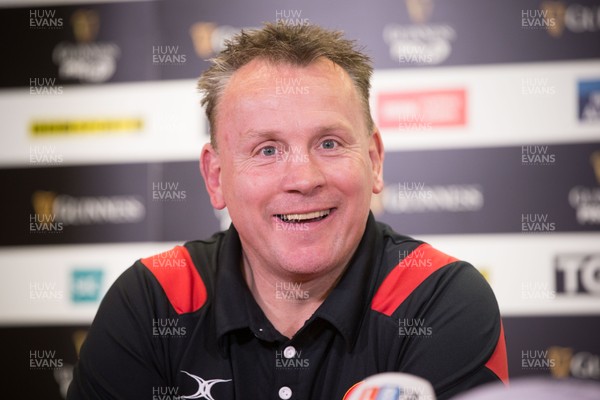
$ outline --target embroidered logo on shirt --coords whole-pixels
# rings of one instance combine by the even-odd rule
[[[205,380],[202,378],[182,370],[181,372],[185,373],[192,378],[197,381],[198,385],[198,390],[194,394],[187,396],[181,396],[181,399],[200,399],[215,400],[211,394],[211,389],[216,383],[227,382],[231,381],[231,379],[227,380],[219,379]]]

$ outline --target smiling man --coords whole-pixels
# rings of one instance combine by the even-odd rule
[[[407,372],[431,381],[440,400],[482,383],[508,380],[504,337],[497,304],[489,286],[473,267],[375,221],[369,209],[372,194],[382,191],[383,144],[369,111],[370,60],[339,33],[312,26],[265,25],[264,29],[242,33],[231,40],[199,82],[211,128],[211,142],[202,149],[200,167],[213,207],[229,209],[233,226],[205,241],[193,241],[156,256],[141,259],[118,279],[103,301],[82,350],[69,393],[69,399],[147,399],[168,395],[184,399],[344,399],[350,388],[372,374],[389,371]]]

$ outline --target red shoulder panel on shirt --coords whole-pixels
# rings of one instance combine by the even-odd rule
[[[159,254],[146,258],[141,259],[141,262],[149,269],[159,282],[173,307],[178,314],[182,314],[196,311],[203,306],[207,299],[207,292],[203,281],[199,273],[194,265],[187,249],[182,246],[176,246],[175,248]]]
[[[386,315],[390,316],[418,286],[434,272],[448,264],[459,260],[435,249],[428,244],[424,243],[419,246],[404,258],[388,275],[378,289],[372,301],[371,308]]]
[[[501,321],[500,330],[500,334],[494,351],[490,358],[485,365],[488,369],[492,371],[505,385],[508,385],[509,381],[506,347],[503,326]]]

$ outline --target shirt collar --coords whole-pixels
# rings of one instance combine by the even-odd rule
[[[244,279],[241,269],[241,243],[236,229],[231,225],[225,236],[219,252],[217,267],[214,302],[215,308],[216,331],[218,342],[222,343],[223,336],[230,332],[249,328],[254,334],[262,339],[272,341],[284,338],[274,328],[268,320],[254,299]]]
[[[327,321],[338,330],[345,340],[350,350],[354,344],[359,332],[362,319],[369,306],[369,301],[373,294],[375,274],[372,273],[380,261],[383,239],[373,216],[370,212],[362,238],[346,270],[336,286],[310,319],[308,323],[318,319]],[[219,254],[214,302],[215,306],[216,334],[220,344],[224,335],[235,330],[249,329],[263,340],[281,340],[285,338],[275,330],[254,299],[243,277],[241,270],[241,243],[237,232],[232,225],[226,233]]]
[[[364,316],[370,305],[370,300],[373,296],[377,267],[381,261],[381,257],[383,245],[383,237],[372,214],[370,212],[366,227],[362,238],[344,274],[336,286],[317,310],[311,319],[320,318],[329,322],[339,331],[346,341],[349,351],[353,346],[359,333]]]

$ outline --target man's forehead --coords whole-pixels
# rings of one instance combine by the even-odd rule
[[[298,65],[287,62],[274,62],[266,59],[256,58],[236,71],[227,84],[220,99],[215,121],[215,132],[224,129],[227,137],[233,135],[239,139],[243,137],[247,139],[250,135],[246,135],[249,130],[272,133],[282,130],[282,124],[288,128],[298,118],[302,121],[304,130],[314,132],[331,129],[334,124],[338,130],[350,131],[354,125],[359,126],[363,117],[362,112],[348,111],[348,105],[354,101],[355,107],[360,107],[359,94],[351,78],[342,67],[325,57],[319,57],[307,65]]]
[[[243,66],[233,73],[228,86],[230,86],[234,83],[239,84],[245,84],[268,81],[266,82],[276,83],[275,77],[312,77],[324,79],[339,80],[342,84],[351,83],[349,75],[342,67],[325,57],[319,57],[304,66],[287,61],[274,61],[259,57],[254,59]]]

